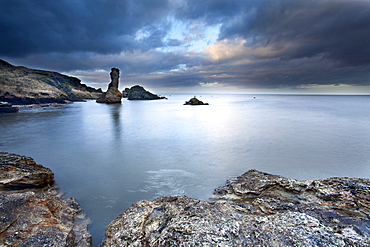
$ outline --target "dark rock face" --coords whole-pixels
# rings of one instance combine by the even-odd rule
[[[110,73],[111,81],[108,88],[107,92],[103,93],[96,101],[98,103],[105,103],[110,104],[121,103],[122,97],[122,93],[118,90],[119,80],[119,69],[117,68],[112,68]]]
[[[64,103],[70,101],[81,101],[84,99],[88,99],[97,98],[102,92],[93,88],[89,87],[81,82],[78,78],[68,76],[55,72],[31,69],[19,66],[14,66],[0,59],[0,100],[14,104],[21,104],[19,105],[29,104]]]
[[[194,97],[189,100],[190,101],[186,101],[184,105],[210,105],[207,103],[205,103],[201,101],[194,96]]]
[[[118,68],[112,68],[110,74],[111,79],[111,83],[109,84],[109,88],[114,87],[112,88],[117,88],[118,90],[119,82],[119,76],[120,78],[119,74],[120,72]]]
[[[91,246],[91,236],[88,232],[88,220],[85,218],[79,205],[74,198],[62,200],[56,190],[50,187],[53,182],[53,174],[50,169],[44,167],[38,164],[31,158],[3,152],[0,152],[0,180],[1,184],[0,191],[0,246],[59,246],[63,247],[72,246]]]
[[[17,112],[18,110],[18,108],[12,107],[12,104],[7,102],[1,102],[0,100],[0,113],[4,112],[3,113]]]
[[[165,97],[154,94],[144,89],[142,86],[137,85],[132,87],[128,90],[126,92],[128,91],[127,96],[129,101],[130,100],[153,100],[162,99],[166,99]]]
[[[322,180],[299,181],[251,170],[234,180],[215,190],[215,201],[211,202],[193,199],[184,196],[176,197],[163,197],[150,201],[144,200],[132,205],[125,213],[119,216],[106,228],[106,239],[103,246],[251,246],[370,246],[369,200],[370,184],[370,179],[338,178],[333,178]]]
[[[128,98],[129,93],[130,89],[129,88],[125,88],[122,92],[123,96],[123,98]]]

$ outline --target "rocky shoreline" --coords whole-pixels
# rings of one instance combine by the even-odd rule
[[[161,197],[151,201],[145,200],[135,203],[108,225],[106,232],[106,238],[102,245],[106,247],[115,246],[370,246],[370,179],[350,178],[344,177],[302,181],[291,179],[254,170],[250,170],[240,176],[215,189],[212,201],[206,201],[180,196]],[[0,151],[0,246],[91,246],[91,236],[88,231],[88,222],[75,198],[61,199],[60,194],[53,186],[54,176],[51,170],[36,163],[32,158]]]
[[[54,179],[54,175],[51,170],[36,163],[32,158],[4,152],[0,152],[0,246],[58,246],[62,247],[79,246],[91,246],[91,236],[88,230],[89,221],[85,216],[80,206],[74,198],[62,199],[60,193],[53,185]]]
[[[370,246],[370,240],[370,183],[370,179],[342,178],[332,178],[321,180],[300,181],[251,170],[232,181],[228,181],[225,185],[215,189],[213,202],[194,199],[183,196],[158,198],[152,201],[141,201],[133,205],[123,214],[117,217],[107,228],[104,247],[113,246]]]

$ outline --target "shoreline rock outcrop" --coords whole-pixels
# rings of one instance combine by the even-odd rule
[[[6,113],[17,112],[19,109],[15,107],[13,107],[13,105],[11,103],[5,102],[0,101],[0,113]]]
[[[62,199],[60,193],[53,187],[54,175],[51,170],[38,164],[31,158],[5,152],[0,152],[0,246],[58,246],[62,247],[79,246],[91,246],[91,236],[88,230],[89,221],[84,215],[80,206],[74,198]]]
[[[109,84],[107,92],[102,93],[102,94],[96,101],[97,103],[101,103],[114,104],[121,103],[122,97],[123,96],[122,93],[118,90],[119,82],[119,73],[120,73],[118,68],[112,68],[110,73],[111,81]]]
[[[129,100],[152,100],[165,99],[167,98],[163,96],[159,96],[148,91],[144,89],[144,87],[137,85],[133,86],[129,89],[127,87],[124,91],[124,95],[128,97],[126,98]]]
[[[265,173],[254,170],[250,170],[234,180],[228,181],[225,185],[215,189],[213,201],[206,201],[189,198],[185,196],[161,197],[151,201],[144,200],[134,204],[121,215],[116,218],[107,228],[105,241],[102,246],[106,247],[111,246],[313,246],[370,246],[370,196],[370,179],[342,178],[333,178],[318,180],[299,181]]]
[[[191,100],[185,102],[184,105],[209,105],[208,103],[204,103],[204,102],[198,99],[194,96],[194,97],[190,99]]]

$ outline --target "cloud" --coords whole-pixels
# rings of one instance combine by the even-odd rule
[[[217,82],[207,82],[209,83],[200,82],[199,85],[203,87],[212,87],[217,86],[220,84]]]
[[[136,48],[148,49],[146,42],[134,42],[134,37],[137,32],[144,27],[148,33],[146,41],[151,40],[151,46],[156,46],[161,35],[161,28],[151,23],[162,23],[161,16],[165,16],[167,1],[163,0],[143,1],[124,1],[114,0],[110,1],[102,0],[97,1],[81,0],[52,1],[38,0],[19,0],[15,1],[0,1],[1,14],[0,19],[0,24],[1,39],[0,54],[8,56],[21,56],[51,52],[71,53],[76,52],[92,52],[102,54],[119,53],[123,50],[130,50]],[[142,14],[145,8],[145,16]]]
[[[15,1],[0,1],[0,57],[16,65],[24,65],[32,68],[47,69],[81,77],[86,84],[105,86],[106,80],[103,73],[113,67],[121,68],[122,77],[127,83],[146,84],[153,87],[178,89],[205,86],[216,82],[220,85],[243,89],[260,88],[271,89],[288,88],[313,88],[305,85],[331,85],[368,86],[370,82],[368,74],[370,67],[370,30],[368,26],[370,22],[370,2],[366,0],[253,0],[246,1],[208,0],[201,1],[193,0],[71,0],[59,1],[37,0],[19,0]]]
[[[251,47],[247,45],[247,41],[244,39],[237,39],[231,40],[227,40],[229,39],[219,41],[215,44],[209,46],[205,49],[205,53],[208,58],[209,59],[214,62],[218,62],[236,59],[245,58],[272,58],[281,56],[284,52],[284,49],[278,48],[272,46],[258,47]]]
[[[285,50],[280,58],[289,59],[294,59],[306,57],[313,57],[319,54],[324,54],[328,58],[339,62],[344,65],[354,64],[353,65],[369,64],[370,60],[368,44],[370,40],[370,30],[367,23],[370,23],[370,2],[362,0],[331,0],[323,1],[319,0],[301,1],[277,1],[267,0],[255,5],[251,10],[238,13],[238,17],[233,19],[234,21],[224,25],[220,35],[221,39],[233,37],[243,38],[250,41],[249,47],[274,47],[275,50]]]

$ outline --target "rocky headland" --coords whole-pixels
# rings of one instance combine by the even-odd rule
[[[57,246],[61,247],[80,246],[91,246],[91,236],[88,230],[89,221],[85,217],[78,203],[74,198],[62,199],[60,193],[53,187],[54,175],[50,169],[36,163],[32,158],[4,152],[0,152],[0,246]]]
[[[126,212],[119,216],[107,227],[104,247],[113,246],[370,246],[370,179],[342,178],[332,178],[320,180],[314,180],[300,181],[252,170],[216,189],[214,193],[214,201],[203,201],[182,196],[170,197],[161,197],[151,201],[144,200],[132,205]]]
[[[137,85],[136,85],[129,88],[125,88],[124,93],[128,100],[152,100],[165,99],[167,98],[163,96],[159,96],[148,91],[144,89],[144,87]]]
[[[204,102],[198,99],[194,96],[194,97],[190,99],[191,100],[185,102],[184,105],[209,105],[208,103],[204,103]]]
[[[81,81],[77,78],[68,76],[55,72],[31,69],[20,66],[14,66],[0,59],[0,101],[6,102],[19,105],[34,104],[57,103],[61,103],[79,101],[86,99],[91,99],[98,98],[101,93],[102,93],[100,89],[98,90],[81,83]]]

